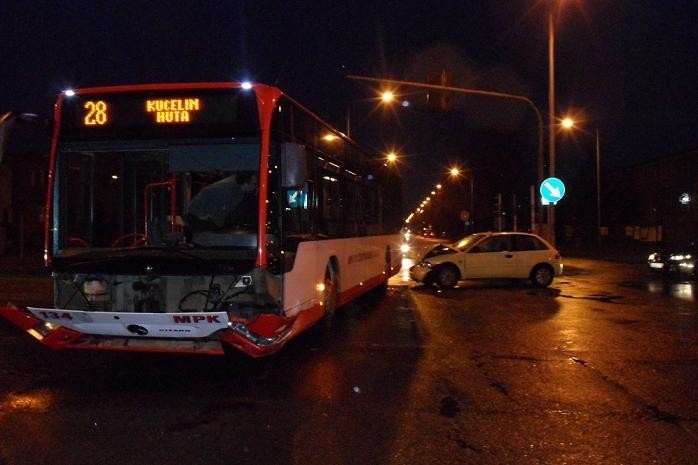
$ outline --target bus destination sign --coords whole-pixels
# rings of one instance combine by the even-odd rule
[[[254,133],[260,130],[254,93],[241,93],[236,89],[199,89],[195,91],[190,90],[177,91],[122,92],[77,94],[63,101],[61,124],[61,138],[66,141],[124,139],[148,139],[234,136],[241,132]]]
[[[144,103],[145,112],[153,114],[155,124],[190,123],[195,113],[201,109],[201,100],[198,98],[170,98],[166,99],[146,99]],[[110,116],[111,111],[110,104],[103,100],[87,100],[83,106],[83,126],[101,126],[109,124],[111,119]]]
[[[198,112],[201,108],[201,102],[199,98],[174,98],[170,99],[149,99],[145,101],[146,112],[154,114],[156,124],[183,123],[189,123],[194,113]]]

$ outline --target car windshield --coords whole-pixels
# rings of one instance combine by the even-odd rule
[[[481,234],[473,234],[465,237],[458,241],[454,242],[451,246],[461,251],[464,251],[485,237],[486,237],[486,234]]]

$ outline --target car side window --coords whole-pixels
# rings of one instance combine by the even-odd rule
[[[495,252],[506,251],[511,250],[509,236],[496,236],[487,239],[483,241],[476,247],[471,252]]]
[[[538,239],[532,236],[517,235],[514,239],[516,251],[523,251],[544,250],[548,248]]]

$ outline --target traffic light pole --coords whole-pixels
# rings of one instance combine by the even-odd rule
[[[351,75],[347,75],[347,78],[357,80],[395,85],[400,86],[437,90],[463,94],[477,95],[518,101],[527,104],[534,112],[536,116],[538,125],[538,158],[537,163],[538,185],[542,183],[544,176],[544,128],[542,115],[540,111],[533,101],[527,97],[519,95],[475,89],[438,85],[417,82]],[[531,230],[535,231],[536,220],[533,214],[531,217]],[[539,212],[538,218],[541,218],[542,208]]]

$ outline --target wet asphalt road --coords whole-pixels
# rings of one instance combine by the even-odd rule
[[[280,354],[260,362],[238,359],[91,353],[52,353],[4,322],[0,322],[0,465],[51,464],[534,464],[545,463],[694,464],[698,455],[698,314],[694,284],[659,280],[640,266],[568,258],[566,273],[548,289],[536,290],[518,282],[469,282],[446,292],[409,284],[396,277],[386,296],[372,295],[342,310],[328,335],[313,331],[292,342]],[[51,291],[42,278],[13,278],[0,276],[0,300],[39,304]]]

